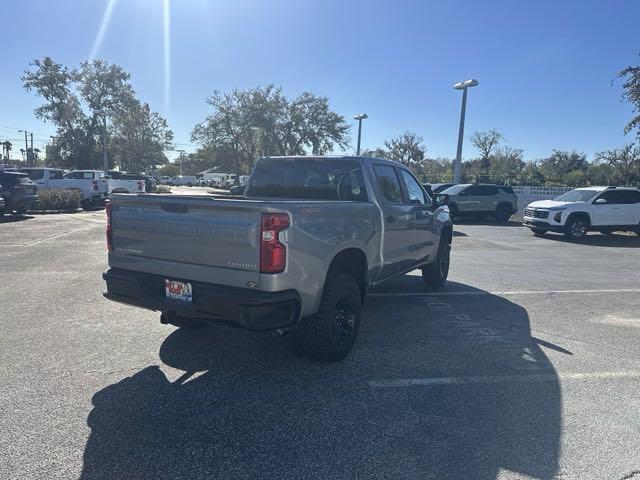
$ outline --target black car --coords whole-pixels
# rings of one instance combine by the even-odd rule
[[[37,185],[30,179],[26,173],[5,170],[0,172],[0,185],[3,186],[1,194],[5,202],[4,213],[10,213],[21,214],[36,207],[38,203]]]

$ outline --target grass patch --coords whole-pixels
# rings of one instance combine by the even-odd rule
[[[53,210],[66,211],[77,210],[80,206],[83,197],[81,192],[73,190],[52,189],[50,190],[40,190],[38,193],[39,199],[39,203],[35,210]]]

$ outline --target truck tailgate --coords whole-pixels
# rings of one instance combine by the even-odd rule
[[[112,200],[112,225],[113,251],[110,258],[111,266],[193,280],[245,287],[250,282],[259,283],[260,248],[259,241],[261,214],[260,203],[240,200],[218,200],[210,197],[143,195],[113,195]]]

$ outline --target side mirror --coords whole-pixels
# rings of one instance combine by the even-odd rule
[[[437,195],[434,199],[433,204],[434,208],[436,208],[447,205],[448,203],[448,197],[445,195]]]
[[[606,204],[607,202],[608,201],[604,198],[599,198],[594,201],[594,204]]]

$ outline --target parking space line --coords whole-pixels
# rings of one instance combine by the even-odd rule
[[[547,290],[543,291],[535,290],[513,291],[478,291],[472,290],[468,291],[420,292],[377,292],[369,293],[368,296],[378,297],[401,296],[425,296],[423,297],[460,296],[487,295],[534,295],[557,294],[579,294],[602,293],[640,293],[640,289],[578,289],[574,290]]]
[[[50,235],[42,238],[20,244],[11,244],[3,245],[6,247],[15,247],[32,246],[37,245],[44,242],[70,234],[80,231],[89,230],[85,227],[79,228],[57,234]]]
[[[369,381],[368,385],[373,388],[399,388],[429,386],[456,385],[483,384],[524,383],[544,382],[562,380],[595,380],[618,379],[640,379],[640,371],[619,371],[617,372],[598,372],[576,373],[551,373],[516,375],[490,376],[448,377],[418,378],[379,380]]]

